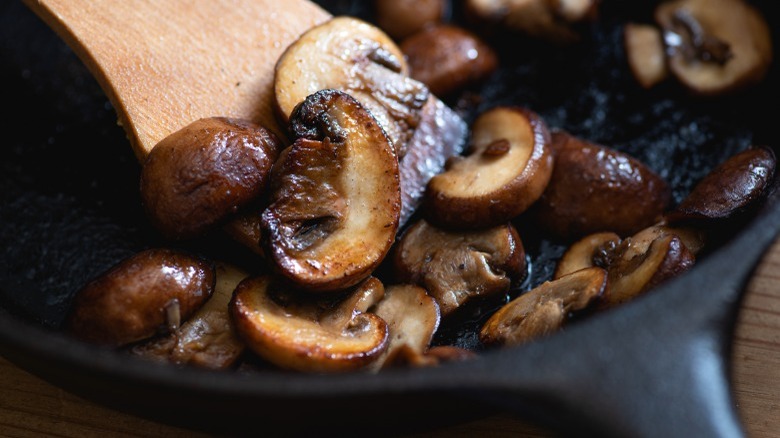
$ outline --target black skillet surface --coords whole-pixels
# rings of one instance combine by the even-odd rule
[[[0,5],[0,69],[5,107],[0,183],[0,352],[7,358],[65,388],[119,408],[182,425],[243,433],[276,424],[300,430],[359,432],[368,424],[381,424],[385,432],[403,430],[424,416],[427,424],[459,421],[485,411],[485,402],[496,403],[563,432],[581,435],[584,429],[598,435],[729,436],[741,434],[727,384],[730,335],[742,285],[780,226],[780,196],[774,193],[755,217],[724,230],[717,249],[703,256],[694,270],[655,292],[617,310],[577,322],[561,334],[521,348],[483,353],[479,360],[432,369],[391,371],[380,375],[304,376],[270,370],[249,376],[156,366],[77,342],[56,331],[73,295],[83,284],[123,258],[145,248],[166,245],[148,225],[141,210],[137,186],[139,168],[109,103],[84,67],[53,33],[18,2]],[[776,66],[763,86],[736,97],[703,100],[688,98],[672,81],[649,92],[636,87],[624,61],[620,26],[628,20],[649,21],[653,2],[604,1],[601,20],[578,46],[562,49],[502,34],[491,37],[501,56],[502,69],[483,87],[446,99],[470,121],[477,112],[498,104],[524,105],[540,113],[550,125],[628,152],[647,163],[673,186],[675,202],[682,199],[695,182],[726,157],[755,143],[772,145],[774,86],[779,80]],[[564,247],[535,234],[532,223],[518,222],[531,263],[530,276],[513,294],[546,280]],[[185,246],[249,268],[256,259],[242,248],[215,236]],[[477,346],[473,330],[485,317],[476,314],[456,327],[444,329],[435,342]],[[330,12],[371,18],[365,2],[323,1]],[[777,29],[778,15],[767,0],[753,2],[766,11],[772,28]],[[451,19],[461,19],[457,5]]]

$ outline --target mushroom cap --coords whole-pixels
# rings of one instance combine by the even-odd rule
[[[449,228],[483,228],[499,225],[521,214],[543,194],[553,172],[553,158],[550,148],[550,134],[545,123],[538,115],[527,109],[511,107],[496,107],[480,115],[475,121],[472,128],[472,148],[468,156],[452,161],[445,172],[435,176],[429,181],[424,201],[426,216],[432,223]]]
[[[610,232],[602,232],[588,235],[574,243],[568,248],[561,258],[556,267],[553,279],[557,279],[585,268],[596,266],[595,259],[600,253],[608,253],[614,251],[615,247],[621,242],[621,238],[617,234]]]
[[[386,255],[395,239],[401,208],[398,164],[388,139],[371,114],[349,95],[335,90],[323,90],[309,97],[296,108],[291,124],[299,139],[283,152],[272,173],[270,193],[270,204],[262,214],[262,230],[266,251],[279,272],[300,287],[312,291],[332,291],[350,287],[367,278]]]
[[[264,190],[269,172],[278,155],[280,143],[274,134],[260,126],[245,120],[215,117],[198,120],[164,138],[152,150],[144,162],[140,180],[140,190],[144,206],[151,221],[157,229],[170,238],[181,239],[196,237],[221,223],[247,205],[259,198]]]
[[[283,368],[302,371],[325,372],[351,371],[368,366],[387,348],[388,334],[387,324],[375,314],[361,312],[359,308],[349,307],[366,301],[346,299],[348,305],[342,306],[313,301],[294,292],[268,275],[244,280],[237,287],[230,305],[236,329],[249,348],[265,359]],[[350,294],[365,296],[366,292],[357,287]]]
[[[763,79],[769,68],[773,54],[770,29],[760,12],[743,0],[676,0],[660,3],[655,11],[655,19],[664,30],[664,36],[671,54],[669,61],[670,68],[680,82],[694,93],[704,95],[712,95],[739,90]],[[679,11],[683,11],[696,21],[706,36],[727,44],[734,57],[723,64],[693,59],[678,47],[680,43],[685,44],[684,37],[677,29],[674,18]]]
[[[187,319],[208,300],[214,291],[215,281],[214,268],[210,262],[183,252],[164,249],[150,249],[126,258],[90,282],[77,293],[65,323],[66,327],[77,337],[91,342],[113,346],[119,346],[149,338],[168,329],[170,322],[166,310],[171,307],[178,315],[179,322]]]
[[[508,223],[485,230],[473,231],[449,231],[437,228],[421,220],[406,230],[395,249],[394,258],[395,269],[400,280],[415,283],[423,287],[438,303],[443,317],[448,316],[471,301],[499,295],[508,291],[513,280],[520,279],[526,268],[525,254],[522,243],[514,227]]]
[[[671,191],[664,180],[641,162],[621,152],[574,137],[562,131],[553,133],[553,149],[555,153],[555,165],[549,185],[539,201],[535,212],[539,224],[559,239],[575,239],[592,233],[609,231],[626,236],[659,222],[671,198]]]
[[[425,85],[408,77],[408,66],[403,54],[393,41],[377,27],[352,17],[336,17],[307,31],[282,54],[275,68],[274,90],[279,114],[283,122],[288,121],[294,108],[308,96],[324,89],[338,89],[351,95],[370,111],[388,135],[395,151],[401,158],[405,153],[406,145],[420,121],[421,111],[431,94]]]

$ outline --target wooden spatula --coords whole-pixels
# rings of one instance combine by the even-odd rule
[[[161,139],[199,118],[217,116],[249,119],[279,134],[285,133],[275,117],[273,89],[274,69],[279,56],[306,31],[332,17],[317,5],[305,0],[24,0],[26,4],[65,40],[86,64],[103,88],[116,110],[138,159],[142,160]],[[409,151],[400,164],[403,209],[401,223],[405,223],[421,200],[427,180],[442,169],[445,159],[462,151],[467,129],[465,122],[436,98],[423,112],[423,119],[408,146]],[[259,215],[251,212],[227,225],[226,229],[236,240],[259,252]]]
[[[143,159],[159,140],[200,117],[223,116],[250,119],[278,133],[282,132],[274,116],[272,101],[275,63],[286,47],[309,28],[330,18],[326,11],[306,0],[196,0],[25,0],[26,4],[63,38],[85,63],[101,85],[114,107],[138,158]]]

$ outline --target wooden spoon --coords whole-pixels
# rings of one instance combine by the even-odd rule
[[[284,50],[306,30],[331,18],[328,13],[311,2],[303,0],[167,0],[163,1],[149,0],[24,0],[79,56],[99,82],[118,114],[119,122],[125,129],[137,157],[142,160],[162,138],[201,117],[222,116],[250,119],[278,133],[283,132],[276,120],[272,104],[275,63]]]

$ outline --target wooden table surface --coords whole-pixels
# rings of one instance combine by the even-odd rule
[[[780,240],[778,240],[764,258],[749,286],[742,308],[734,341],[733,376],[736,402],[750,437],[780,437]],[[0,358],[0,437],[19,437],[55,436],[70,437],[114,436],[123,437],[174,437],[209,436],[203,433],[168,426],[112,410],[81,399],[39,379]],[[446,427],[433,433],[421,431],[419,435],[432,436],[550,436],[548,432],[520,421],[507,414],[499,412],[487,418]]]

